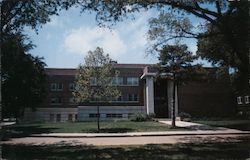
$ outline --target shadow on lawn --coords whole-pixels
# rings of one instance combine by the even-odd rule
[[[10,159],[26,160],[37,159],[44,159],[77,160],[81,159],[88,160],[93,160],[100,159],[104,160],[109,159],[113,160],[117,159],[122,160],[131,160],[164,159],[177,159],[175,160],[184,159],[200,160],[223,159],[235,159],[239,160],[248,158],[249,154],[249,139],[245,137],[238,140],[234,142],[212,143],[191,143],[183,144],[185,143],[180,143],[173,145],[153,145],[135,146],[103,147],[87,146],[80,145],[82,146],[56,145],[33,146],[21,145],[3,145],[2,150],[3,158]]]
[[[31,135],[34,134],[51,133],[52,131],[53,130],[58,128],[43,128],[39,125],[33,125],[21,126],[15,125],[13,126],[7,126],[5,127],[1,130],[2,134],[1,140],[7,140],[11,138],[17,138],[26,137]]]

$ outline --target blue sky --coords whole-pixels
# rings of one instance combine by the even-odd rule
[[[115,25],[112,30],[105,28],[99,28],[95,20],[95,14],[86,13],[80,14],[79,8],[73,8],[66,11],[60,12],[59,16],[52,16],[51,21],[40,28],[37,35],[32,29],[25,30],[31,39],[36,46],[37,47],[30,51],[33,55],[37,55],[44,58],[47,67],[62,68],[72,68],[76,67],[83,62],[84,57],[89,50],[93,50],[98,46],[103,48],[105,53],[109,53],[112,59],[116,60],[120,63],[158,63],[157,55],[146,55],[145,51],[148,42],[147,41],[146,33],[148,29],[148,18],[158,15],[153,11],[141,12],[135,16],[135,20],[128,19]],[[185,41],[191,51],[194,52],[197,50],[196,41],[192,40]]]

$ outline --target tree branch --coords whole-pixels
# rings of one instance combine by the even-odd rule
[[[221,11],[220,4],[219,0],[216,0],[215,4],[216,2],[216,5],[217,11],[220,16],[221,16]]]

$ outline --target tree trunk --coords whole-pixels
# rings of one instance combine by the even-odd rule
[[[175,73],[173,73],[173,93],[172,98],[173,96],[172,107],[172,127],[176,127],[175,120],[176,122],[175,109],[175,85],[176,87],[175,80]]]
[[[100,130],[100,115],[99,104],[97,107],[97,124],[98,134]]]

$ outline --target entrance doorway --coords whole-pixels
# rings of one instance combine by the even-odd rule
[[[167,80],[165,79],[157,79],[155,83],[154,84],[154,110],[157,118],[168,118],[168,108],[167,91]]]

